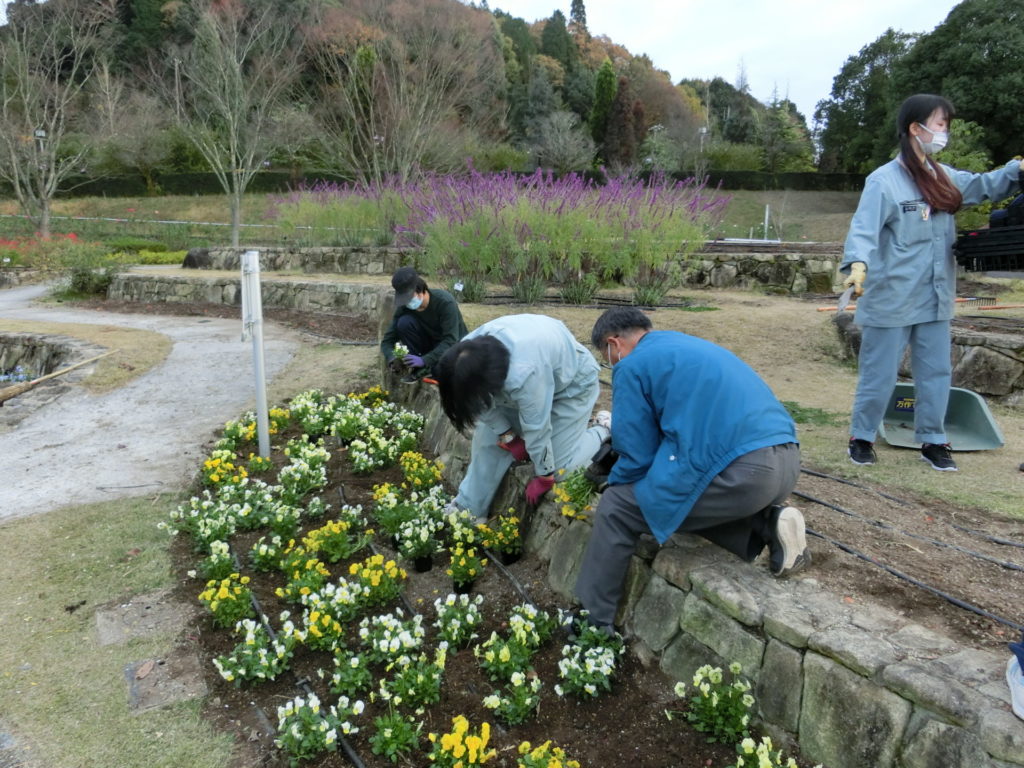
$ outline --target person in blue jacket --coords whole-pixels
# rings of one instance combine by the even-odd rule
[[[899,156],[869,174],[846,240],[841,270],[848,275],[843,285],[852,286],[859,297],[854,321],[862,328],[858,383],[853,407],[848,453],[853,464],[875,464],[874,440],[896,381],[900,359],[909,342],[915,390],[915,439],[922,444],[921,458],[938,471],[957,471],[957,466],[951,455],[944,424],[951,383],[951,320],[955,311],[956,265],[952,250],[956,235],[954,214],[963,206],[1006,197],[1017,190],[1021,163],[1017,161],[985,174],[957,170],[936,162],[932,156],[946,145],[954,107],[941,96],[920,93],[903,101],[897,116]]]
[[[803,517],[796,508],[782,506],[799,478],[800,456],[793,419],[754,370],[729,351],[710,342],[678,332],[653,330],[649,317],[635,307],[617,307],[602,313],[592,331],[592,343],[613,367],[611,427],[612,446],[619,455],[595,513],[594,524],[574,590],[591,624],[612,631],[628,565],[640,534],[650,533],[662,544],[675,532],[694,532],[751,562],[768,546],[770,572],[776,576],[790,575],[810,564]]]
[[[563,322],[543,315],[522,314],[501,317],[481,325],[443,355],[435,369],[443,411],[460,432],[474,426],[470,462],[453,505],[471,511],[479,523],[486,520],[496,490],[508,468],[516,461],[532,460],[535,475],[526,488],[526,501],[535,505],[553,487],[557,470],[569,471],[586,463],[610,433],[605,425],[588,426],[599,391],[598,375],[599,367],[593,355],[577,342]]]

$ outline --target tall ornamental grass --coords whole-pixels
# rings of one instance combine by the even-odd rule
[[[526,177],[510,173],[486,174],[471,170],[467,176],[428,175],[407,184],[388,183],[379,189],[358,185],[322,184],[277,200],[275,215],[282,226],[317,230],[362,232],[362,239],[385,240],[385,231],[394,232],[399,245],[423,247],[419,268],[428,273],[443,275],[451,282],[461,282],[467,300],[482,297],[487,281],[509,285],[516,299],[530,304],[539,299],[550,284],[558,285],[566,301],[587,303],[602,282],[613,279],[633,287],[636,303],[656,304],[683,279],[691,258],[720,219],[728,202],[692,179],[676,182],[659,175],[645,181],[624,177],[610,179],[602,186],[575,174],[558,177],[540,170]]]

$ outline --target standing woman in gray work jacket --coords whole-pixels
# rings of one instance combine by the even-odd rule
[[[1014,161],[985,175],[962,171],[937,163],[932,156],[946,145],[953,108],[947,100],[937,95],[917,94],[902,102],[897,119],[899,156],[869,174],[846,241],[841,270],[849,275],[843,284],[854,287],[858,297],[855,321],[862,329],[858,383],[853,409],[848,453],[854,464],[867,465],[876,462],[873,443],[895,384],[902,352],[909,343],[915,387],[915,439],[922,444],[921,458],[938,471],[957,471],[943,427],[951,383],[951,322],[954,312],[956,266],[952,251],[955,234],[954,213],[964,205],[975,205],[987,199],[1000,200],[1017,190],[1021,163]]]

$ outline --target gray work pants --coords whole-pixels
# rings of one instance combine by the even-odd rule
[[[768,518],[771,507],[782,503],[794,488],[799,474],[800,457],[798,444],[789,443],[755,450],[736,459],[714,478],[677,531],[695,533],[748,561],[757,557],[769,541]],[[589,612],[589,621],[598,626],[613,626],[627,568],[639,535],[651,532],[637,502],[632,484],[609,486],[603,495],[595,513],[593,529],[575,586],[575,592],[583,608]]]

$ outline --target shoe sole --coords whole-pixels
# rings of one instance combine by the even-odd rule
[[[776,532],[784,553],[782,565],[778,571],[772,573],[777,577],[784,577],[805,569],[811,563],[811,554],[807,548],[805,522],[801,513],[795,507],[786,507],[780,512],[776,526]]]
[[[1011,656],[1007,665],[1006,678],[1011,694],[1012,710],[1016,716],[1024,720],[1024,675],[1015,656]]]
[[[865,461],[859,461],[855,459],[850,451],[848,449],[848,456],[850,460],[854,465],[863,466],[869,466],[874,465],[876,460],[873,458],[869,460]]]
[[[950,467],[942,467],[938,466],[925,456],[922,455],[918,457],[926,463],[933,469],[937,471],[944,472],[954,472],[958,471],[958,467],[954,466]]]

